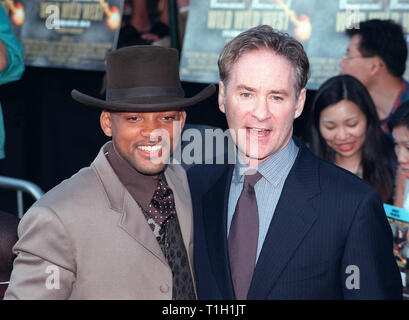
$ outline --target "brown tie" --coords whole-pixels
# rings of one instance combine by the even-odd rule
[[[258,209],[254,187],[257,182],[262,176],[257,170],[255,174],[245,175],[244,184],[243,189],[239,198],[232,221],[228,238],[229,255],[231,272],[236,299],[243,300],[247,298],[247,294],[249,289],[254,270],[256,259],[258,239],[259,229],[259,224]]]
[[[158,181],[157,188],[152,199],[150,204],[148,213],[155,221],[157,223],[161,226],[169,219],[176,214],[174,198],[173,192],[169,187],[164,180],[160,179]]]

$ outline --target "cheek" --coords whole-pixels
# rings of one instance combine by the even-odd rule
[[[240,122],[245,119],[245,115],[240,108],[234,109],[234,112],[232,112],[232,108],[226,108],[226,119],[229,125],[229,127],[233,128],[237,127]]]
[[[139,140],[140,134],[139,130],[133,130],[135,129],[131,130],[122,130],[118,131],[113,135],[113,139],[116,141],[116,145],[122,149],[123,151],[127,151],[131,148],[132,148],[133,144]]]
[[[332,141],[335,134],[335,131],[333,130],[331,131],[326,129],[322,127],[319,128],[322,138],[328,143]]]
[[[366,124],[362,124],[364,125],[358,125],[352,132],[352,134],[356,136],[359,140],[364,141],[366,137]]]

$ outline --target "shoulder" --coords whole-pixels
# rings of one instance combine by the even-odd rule
[[[328,188],[332,189],[334,188],[345,193],[360,194],[364,194],[368,192],[373,191],[372,187],[366,182],[360,178],[356,175],[334,164],[322,159],[318,159],[319,163],[320,181],[321,185],[324,189],[324,190]]]
[[[300,188],[296,189],[304,193],[308,196],[319,195],[319,197],[315,200],[322,204],[327,204],[331,203],[334,208],[337,206],[343,209],[347,208],[349,212],[354,211],[359,205],[362,200],[370,193],[376,193],[369,184],[350,172],[328,161],[314,155],[305,145],[301,145],[300,150],[292,170],[292,181]]]
[[[31,208],[48,208],[59,215],[63,215],[66,212],[70,212],[70,214],[74,214],[82,209],[89,209],[92,204],[100,204],[108,201],[103,185],[96,171],[93,167],[87,167],[82,169],[71,177],[65,180],[43,195]]]

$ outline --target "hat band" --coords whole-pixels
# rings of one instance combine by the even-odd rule
[[[136,98],[153,97],[184,97],[185,95],[184,90],[180,87],[140,87],[136,88],[112,89],[106,91],[106,100],[111,101],[119,100]]]

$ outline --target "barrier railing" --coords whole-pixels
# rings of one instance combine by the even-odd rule
[[[26,180],[8,177],[4,176],[0,176],[0,188],[15,190],[17,194],[17,203],[18,217],[21,219],[24,213],[23,192],[25,192],[30,195],[37,201],[44,193],[37,185],[31,182]]]

